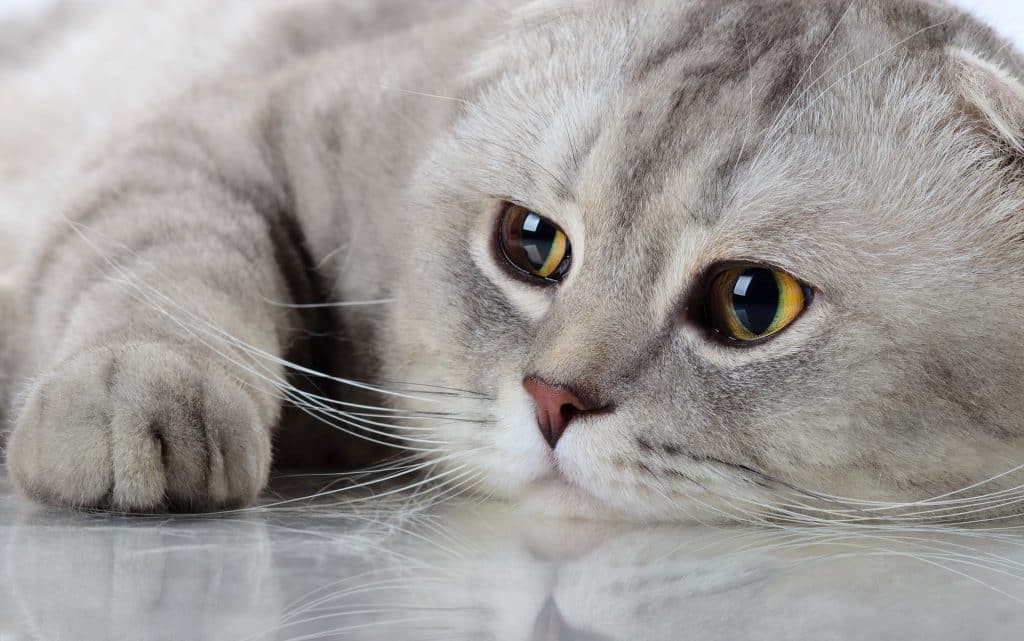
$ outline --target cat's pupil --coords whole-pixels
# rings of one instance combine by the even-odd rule
[[[732,305],[736,317],[749,332],[756,335],[764,334],[771,328],[778,313],[780,302],[780,293],[778,284],[773,272],[767,269],[753,268],[746,271],[738,277],[732,291]]]
[[[551,256],[558,230],[553,226],[548,224],[537,214],[531,212],[524,218],[521,231],[522,247],[528,259],[536,269],[540,270]]]

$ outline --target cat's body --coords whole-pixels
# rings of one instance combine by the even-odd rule
[[[251,502],[266,481],[284,399],[379,442],[396,422],[398,443],[427,455],[451,484],[523,499],[551,512],[663,518],[761,514],[870,518],[985,481],[1024,462],[1024,303],[995,297],[1024,290],[1024,189],[1020,127],[1024,121],[1020,60],[984,27],[945,6],[901,0],[808,2],[544,2],[505,7],[380,1],[306,3],[293,13],[275,13],[190,95],[123,132],[95,154],[22,267],[27,321],[16,340],[20,381],[9,467],[23,491],[42,502],[121,509],[208,508]],[[747,345],[726,344],[709,334],[701,316],[708,277],[736,262],[787,271],[808,286],[807,310],[779,335]],[[561,282],[528,279],[509,269],[493,237],[511,201],[558,223],[572,243],[572,265]],[[1019,479],[1011,474],[909,510],[912,519],[1012,513]],[[545,403],[529,381],[540,381],[577,414],[560,441],[534,409]],[[305,448],[360,462],[358,438],[327,446],[323,430]],[[418,421],[333,404],[329,399],[379,405],[382,398]],[[379,384],[385,395],[317,377],[312,371]],[[276,437],[283,443],[310,428],[288,418]],[[284,389],[285,357],[302,366]],[[966,499],[999,490],[986,504]]]

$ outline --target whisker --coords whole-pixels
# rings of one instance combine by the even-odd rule
[[[464,99],[455,97],[436,94],[399,88],[390,87],[382,84],[379,88],[389,91],[395,91],[400,93],[429,98],[449,101],[469,105],[470,103]]]
[[[394,303],[396,299],[390,298],[363,300],[332,302],[296,304],[274,301],[269,299],[263,298],[264,303],[272,306],[293,309],[313,309],[336,308],[366,306],[385,305]]]

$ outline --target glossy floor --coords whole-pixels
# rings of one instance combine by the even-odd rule
[[[319,639],[534,641],[725,639],[916,639],[943,640],[1016,639],[1024,629],[1024,532],[1012,529],[986,531],[723,528],[538,521],[514,515],[497,505],[448,506],[423,512],[362,502],[344,507],[285,504],[210,517],[126,517],[62,513],[39,509],[20,501],[3,485],[0,496],[0,641],[187,640],[235,641]]]

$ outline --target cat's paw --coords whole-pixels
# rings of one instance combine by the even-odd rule
[[[38,382],[29,395],[18,418],[8,453],[9,468],[17,485],[32,499],[51,505],[104,508],[121,511],[206,510],[244,505],[254,500],[267,481],[271,455],[270,428],[261,419],[253,397],[211,360],[165,344],[149,343],[100,348],[78,356]]]

